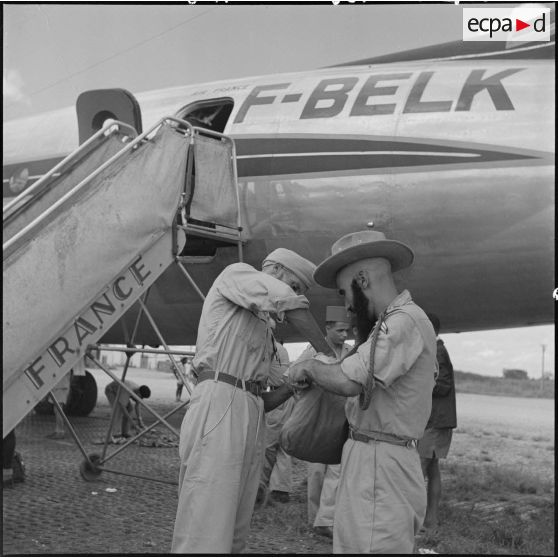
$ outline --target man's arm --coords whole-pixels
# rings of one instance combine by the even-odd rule
[[[141,407],[139,401],[135,401],[135,412],[137,419],[138,424],[142,429],[144,426],[141,416]]]
[[[322,353],[331,356],[335,356],[334,352],[327,342],[323,334],[309,310],[303,308],[291,310],[286,312],[286,320],[295,327],[299,332],[314,348],[318,353]]]
[[[130,421],[132,425],[134,422],[131,412],[132,410],[131,401],[130,399],[126,405],[125,405],[121,402],[117,402],[117,404],[120,408],[124,416],[126,416],[129,421]]]
[[[242,263],[229,265],[213,285],[221,295],[232,303],[254,312],[269,312],[278,316],[282,321],[284,312],[299,308],[308,308],[309,302],[305,296],[296,294],[286,283],[268,274],[255,270],[252,266]]]
[[[221,275],[215,285],[220,294],[233,303],[251,311],[263,311],[272,313],[282,320],[284,316],[318,352],[334,356],[334,352],[325,340],[324,335],[309,310],[309,301],[304,295],[297,295],[287,284],[272,276],[258,271],[246,264],[232,264]]]
[[[312,359],[293,364],[289,369],[288,373],[289,381],[295,385],[309,380],[315,383],[327,391],[347,397],[356,396],[361,392],[362,388],[360,384],[348,378],[342,371],[340,364],[328,364]]]
[[[274,409],[289,399],[294,393],[292,388],[287,384],[285,384],[270,392],[263,392],[262,397],[264,404],[264,412],[268,412]]]

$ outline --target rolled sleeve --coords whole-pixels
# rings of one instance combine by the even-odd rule
[[[287,311],[301,308],[306,309],[310,306],[307,298],[301,295],[296,295],[288,285],[277,279],[265,273],[258,271],[247,264],[232,264],[222,273],[216,287],[221,295],[233,303],[253,312],[273,312],[281,321]]]
[[[345,358],[340,364],[342,372],[344,373],[347,378],[364,386],[366,385],[369,372],[369,366],[370,342],[366,342],[360,346],[356,353]]]
[[[382,326],[376,344],[374,362],[374,379],[381,387],[389,387],[395,380],[403,375],[412,367],[424,348],[424,342],[421,335],[412,318],[402,312],[397,312],[388,317],[387,321]],[[342,372],[351,380],[365,386],[369,375],[371,340],[368,340],[359,347],[356,353],[344,359],[341,365]]]

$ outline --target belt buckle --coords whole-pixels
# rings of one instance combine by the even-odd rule
[[[411,439],[406,441],[405,446],[410,449],[416,449],[417,445],[417,441],[415,439]]]

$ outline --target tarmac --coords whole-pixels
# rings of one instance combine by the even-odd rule
[[[69,433],[61,441],[46,437],[54,431],[54,415],[39,415],[32,411],[16,428],[16,449],[22,456],[26,470],[26,480],[3,490],[3,555],[107,555],[150,554],[169,555],[177,503],[177,486],[104,471],[91,482],[83,479],[79,469],[86,459]],[[157,448],[134,443],[106,462],[106,467],[171,483],[176,483],[179,469],[178,450],[175,443],[168,447],[175,438],[165,427],[157,426],[155,434],[147,439],[163,441]],[[331,542],[305,529],[296,526],[296,536],[288,529],[278,529],[271,537],[265,519],[258,521],[256,510],[246,552],[254,554],[326,554],[331,553]],[[101,454],[104,446],[98,443],[105,438],[110,420],[110,408],[103,394],[101,384],[98,404],[89,417],[69,417],[87,454]],[[295,493],[291,498],[293,506],[305,508],[304,464],[299,461],[294,474]],[[152,408],[162,415],[176,407],[177,402],[152,401]],[[169,422],[179,431],[184,409],[169,418]],[[142,416],[147,427],[152,421],[145,410]],[[108,456],[118,449],[118,445],[108,444]]]
[[[92,480],[85,480],[79,471],[86,459],[69,433],[64,439],[56,440],[46,437],[54,431],[54,415],[39,415],[32,411],[16,428],[16,449],[22,456],[26,469],[26,481],[3,490],[3,555],[130,555],[169,555],[177,503],[177,483],[179,464],[176,438],[163,426],[159,426],[140,443],[134,443],[107,461],[106,467],[126,474],[116,474],[104,471]],[[245,553],[258,554],[330,554],[332,550],[331,540],[315,535],[306,521],[306,465],[294,459],[293,472],[293,491],[289,504],[272,503],[266,509],[255,511]],[[99,390],[98,404],[89,417],[69,417],[87,454],[101,454],[110,419],[110,408],[102,390],[111,379],[95,372]],[[137,369],[133,380],[147,381],[152,389],[151,407],[161,416],[178,406],[174,399],[175,381],[173,377]],[[533,510],[527,495],[521,495],[521,500],[499,503],[447,502],[452,507],[474,508],[475,513],[485,513],[487,521],[503,516],[506,508],[512,506],[527,520]],[[167,420],[178,431],[185,410],[181,409]],[[142,416],[147,427],[154,421],[145,410]],[[109,444],[107,456],[118,450],[121,446]],[[419,553],[432,553],[426,549],[419,548]],[[158,479],[147,480],[129,475]]]
[[[177,486],[104,472],[92,483],[83,479],[79,471],[84,458],[74,440],[67,434],[65,439],[55,440],[46,437],[54,431],[54,416],[38,415],[31,412],[16,429],[16,449],[22,456],[26,469],[26,481],[3,490],[3,555],[32,554],[136,554],[169,552],[177,500]],[[135,474],[176,482],[178,471],[178,452],[176,447],[143,447],[133,444],[107,463],[107,467]],[[104,438],[110,421],[109,405],[98,405],[90,417],[70,417],[88,455],[102,452],[103,446],[96,443]],[[175,404],[164,405],[158,404],[153,407],[159,412],[172,408]],[[170,422],[179,429],[182,412],[179,417],[173,417]],[[111,444],[108,452],[112,452],[119,447]],[[162,434],[164,428],[156,427]]]

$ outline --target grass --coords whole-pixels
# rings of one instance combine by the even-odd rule
[[[513,466],[507,467],[487,462],[463,463],[458,460],[442,462],[443,493],[440,514],[442,525],[418,539],[418,547],[432,550],[440,554],[451,555],[531,555],[554,556],[554,490],[553,479],[542,479],[526,471]],[[258,552],[257,540],[266,539],[266,553],[281,554],[331,554],[331,541],[313,534],[306,517],[306,487],[303,480],[306,468],[304,464],[295,460],[294,471],[296,480],[290,502],[286,504],[271,504],[255,512],[252,521],[252,542],[250,552]],[[494,512],[485,506],[498,505],[502,508]]]
[[[522,422],[505,417],[497,424],[462,415],[456,428],[448,458],[441,461],[443,491],[440,515],[442,525],[419,539],[418,548],[429,549],[443,555],[495,555],[554,556],[554,460],[553,429],[525,427]],[[270,553],[269,541],[273,541],[271,552],[279,554],[302,554],[325,555],[332,553],[331,543],[315,534],[307,523],[306,512],[306,487],[302,482],[305,476],[305,465],[295,460],[293,493],[289,504],[276,504],[255,513],[253,518],[254,544],[250,546],[250,552],[257,553],[264,545],[258,546],[258,540],[266,540],[265,552]],[[532,407],[532,402],[517,401],[518,416]],[[489,397],[478,401],[480,405],[490,405]],[[487,378],[500,384],[508,380]],[[481,379],[476,386],[483,386]]]
[[[450,490],[452,499],[463,500],[471,499],[485,502],[488,493],[492,500],[499,495],[524,494],[526,485],[530,487],[529,493],[543,495],[554,496],[554,479],[543,479],[528,472],[514,467],[495,464],[489,466],[454,462],[442,463],[443,470],[442,474],[447,477],[448,489]]]
[[[553,399],[555,394],[555,380],[545,380],[542,391],[540,380],[526,379],[528,380],[518,380],[486,376],[469,372],[455,371],[455,383],[457,392],[518,397],[542,398]]]
[[[552,480],[542,479],[516,468],[484,463],[474,465],[455,463],[447,463],[442,470],[444,491],[440,513],[444,523],[420,540],[419,547],[430,548],[441,554],[539,555],[554,556],[554,486]],[[503,509],[498,513],[492,513],[482,506],[501,502]],[[454,502],[469,502],[470,505],[456,506]]]
[[[541,505],[537,511],[527,521],[513,508],[507,509],[498,519],[491,521],[476,516],[474,511],[453,508],[442,504],[441,513],[444,518],[443,526],[427,534],[420,542],[419,547],[429,548],[441,554],[494,555],[532,555],[554,556],[554,503],[547,502]]]

